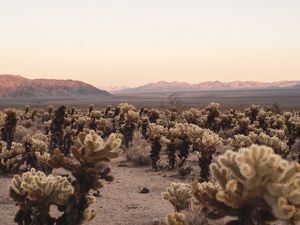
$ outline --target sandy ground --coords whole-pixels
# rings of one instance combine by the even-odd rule
[[[172,181],[178,181],[180,180],[172,177],[177,172],[155,172],[146,167],[142,167],[138,168],[130,165],[129,163],[125,163],[129,167],[113,167],[113,173],[115,178],[112,183],[105,186],[101,192],[102,197],[97,199],[97,211],[99,216],[98,219],[90,223],[94,225],[98,224],[117,225],[131,225],[135,224],[142,225],[152,225],[154,219],[163,219],[167,213],[172,212],[173,208],[169,203],[161,198],[161,194],[169,184]],[[145,187],[151,191],[147,194],[141,194],[140,191]],[[116,164],[121,164],[117,162]]]

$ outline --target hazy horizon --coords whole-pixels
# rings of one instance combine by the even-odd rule
[[[214,80],[208,80],[199,82],[191,83],[191,82],[171,80],[171,81],[160,80],[156,80],[145,83],[141,83],[140,85],[115,85],[111,84],[103,85],[96,85],[92,83],[86,82],[83,80],[78,80],[77,78],[77,81],[82,81],[86,83],[90,84],[96,87],[104,90],[111,91],[123,90],[123,89],[139,87],[150,84],[155,84],[160,82],[177,83],[186,83],[192,85],[194,85],[207,82],[220,82],[224,83],[237,82],[259,82],[261,81],[254,80],[248,79],[250,80],[234,80],[230,81]],[[68,80],[74,80],[76,79],[66,78],[68,77],[62,78],[47,78],[39,77],[31,78],[27,76],[20,74],[1,74],[0,72],[0,76],[6,75],[13,76],[20,76],[24,78],[31,79],[49,79]],[[292,80],[283,80],[285,79],[281,80],[265,81],[264,83],[286,82],[291,82],[295,81],[296,82],[300,82],[300,79]]]
[[[196,83],[219,80],[224,82],[250,80],[268,82],[283,80],[299,80],[300,59],[300,2],[295,0],[280,1],[276,0],[254,1],[221,0],[207,1],[189,0],[185,1],[155,0],[100,1],[92,0],[87,2],[82,0],[72,1],[47,0],[43,1],[30,0],[26,1],[13,0],[0,3],[1,50],[0,67],[0,74],[17,74],[30,78],[48,78],[81,80],[98,87],[109,86],[137,86],[152,82],[163,81]]]

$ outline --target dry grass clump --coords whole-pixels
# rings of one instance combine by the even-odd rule
[[[127,159],[128,160],[132,162],[136,165],[142,166],[146,166],[151,164],[150,153],[151,149],[151,145],[144,139],[143,139],[141,134],[136,132],[134,135],[132,143],[127,150],[126,149],[125,155]]]

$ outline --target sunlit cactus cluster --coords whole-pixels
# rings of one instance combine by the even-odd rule
[[[221,218],[225,216],[235,216],[238,224],[254,224],[258,222],[261,224],[265,224],[271,221],[282,220],[291,221],[293,225],[298,223],[300,219],[299,185],[300,165],[296,162],[290,163],[279,156],[269,147],[253,145],[248,148],[241,148],[238,152],[228,151],[218,158],[217,162],[210,166],[211,172],[214,182],[202,183],[194,182],[191,186],[193,194],[199,207],[206,209],[208,217],[212,219]]]

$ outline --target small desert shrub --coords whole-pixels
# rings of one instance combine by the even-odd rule
[[[148,142],[144,139],[142,138],[141,134],[136,132],[134,136],[132,145],[126,150],[125,155],[127,159],[137,165],[143,166],[150,165],[151,163],[150,155],[151,147]]]

